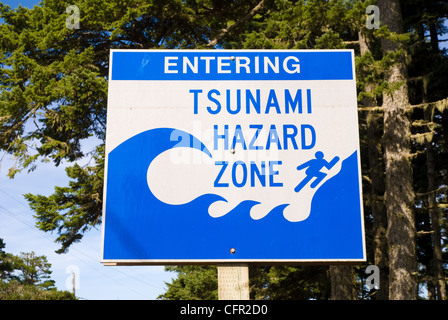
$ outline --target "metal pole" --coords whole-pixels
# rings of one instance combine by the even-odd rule
[[[75,285],[76,281],[75,280],[75,272],[72,272],[72,290],[73,296],[76,296]]]
[[[227,264],[223,265],[218,265],[218,300],[249,300],[249,268],[247,264]]]

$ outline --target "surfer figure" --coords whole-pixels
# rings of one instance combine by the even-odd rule
[[[308,168],[305,172],[307,176],[295,187],[294,191],[299,192],[311,179],[315,178],[315,180],[311,183],[310,187],[314,188],[325,178],[327,174],[320,171],[323,167],[325,167],[330,170],[339,160],[339,157],[335,157],[329,162],[324,159],[324,153],[318,150],[315,154],[315,159],[312,159],[298,166],[296,170],[300,170]]]

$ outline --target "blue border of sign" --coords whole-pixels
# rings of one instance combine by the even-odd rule
[[[193,51],[176,50],[171,52],[161,51],[112,51],[113,61],[111,76],[111,80],[197,80],[218,81],[229,80],[233,81],[300,80],[354,80],[352,61],[352,51],[300,51],[223,51],[219,50]],[[196,73],[188,67],[184,73],[182,66],[185,58],[192,64],[196,61],[198,67]],[[291,64],[300,63],[300,72],[288,73],[283,66],[283,62],[290,57],[287,63],[287,70],[294,70]],[[241,67],[237,69],[235,61],[243,57],[248,64],[248,68]],[[265,59],[274,65],[277,59],[278,72],[274,72],[270,66],[265,68]],[[218,59],[222,59],[222,66],[218,69]],[[204,60],[196,58],[204,56]],[[177,72],[168,74],[166,71]],[[166,62],[172,65],[167,67]],[[164,59],[169,56],[169,60]]]
[[[264,218],[255,221],[249,217],[250,208],[258,204],[253,201],[244,201],[224,217],[213,218],[206,214],[208,206],[215,201],[224,201],[219,195],[207,194],[183,205],[170,205],[160,202],[147,188],[146,173],[152,160],[164,151],[178,146],[169,138],[173,128],[154,128],[131,137],[109,152],[106,161],[106,184],[104,193],[102,262],[127,265],[146,264],[150,265],[177,264],[224,263],[240,262],[245,263],[360,263],[366,260],[363,213],[360,180],[360,160],[359,149],[342,161],[342,168],[339,174],[328,180],[318,191],[313,199],[311,216],[303,222],[289,222],[282,215],[283,206],[277,207]],[[137,80],[160,81],[168,80],[175,81],[253,81],[354,80],[354,50],[295,51],[272,50],[111,50],[109,81],[128,81]],[[279,61],[277,72],[271,67],[262,72],[261,67],[265,59],[274,64],[277,56]],[[235,68],[237,57],[244,57],[250,68]],[[197,64],[197,69],[191,67],[191,63],[195,63],[195,57],[204,57],[208,64]],[[286,64],[280,67],[289,56],[288,64],[300,62],[300,72],[291,72],[295,66]],[[171,57],[168,74],[165,64],[165,56]],[[190,62],[189,68],[181,69],[183,60]],[[206,152],[199,141],[192,146],[201,146],[200,150]],[[221,66],[217,66],[218,57],[223,57]],[[228,248],[235,248],[237,253],[232,253]],[[272,236],[281,231],[282,237]]]

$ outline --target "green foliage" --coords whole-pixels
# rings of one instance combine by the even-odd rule
[[[93,135],[100,138],[104,136],[105,108],[107,81],[101,74],[102,70],[95,62],[96,53],[90,45],[76,47],[71,43],[64,42],[70,34],[65,25],[64,15],[55,10],[54,3],[47,1],[48,6],[27,9],[22,7],[12,10],[6,5],[0,5],[0,13],[5,22],[0,27],[0,63],[1,67],[0,88],[0,148],[15,156],[17,165],[8,171],[11,177],[25,168],[34,169],[33,163],[39,158],[51,158],[57,166],[64,160],[73,161],[82,157],[81,141]]]
[[[249,271],[251,287],[251,299],[262,300],[315,300],[328,299],[330,296],[330,282],[327,267],[295,266],[252,266]]]
[[[280,266],[269,268],[267,275],[269,284],[266,291],[266,298],[273,300],[292,300],[329,299],[330,295],[330,284],[327,267],[301,267]]]
[[[1,238],[0,240],[0,281],[2,281],[6,279],[12,279],[12,273],[14,270],[14,265],[13,263],[14,259],[13,255],[6,253],[3,249],[5,248],[5,244]]]
[[[54,286],[54,281],[50,279],[51,271],[51,264],[49,264],[45,256],[37,256],[34,252],[26,253],[22,253],[17,256],[3,251],[5,245],[2,239],[0,239],[0,300],[74,300],[75,298],[72,294],[66,291],[58,291]]]
[[[166,283],[168,290],[163,294],[158,297],[158,299],[177,300],[216,300],[218,297],[217,268],[214,266],[177,266],[173,267],[166,267],[165,270],[176,273],[177,278],[173,279],[172,283]]]
[[[219,1],[209,0],[197,1],[163,0],[101,1],[87,0],[75,2],[80,10],[80,29],[68,29],[65,24],[67,16],[64,9],[73,3],[69,1],[46,0],[39,6],[29,9],[20,6],[15,10],[0,2],[0,18],[5,19],[0,28],[0,149],[14,157],[15,165],[10,168],[8,174],[11,178],[24,169],[35,170],[38,161],[53,161],[57,166],[64,161],[75,162],[87,156],[81,148],[83,141],[92,137],[104,144],[105,133],[109,48],[203,48],[231,21],[245,15],[256,2],[252,0],[238,1]],[[60,234],[57,239],[62,245],[58,252],[65,252],[71,244],[81,239],[83,233],[100,222],[104,158],[104,149],[100,146],[96,152],[95,163],[85,169],[75,165],[66,170],[72,181],[68,187],[56,187],[54,195],[48,196],[26,194],[26,198],[35,211],[38,227],[45,231],[56,231]]]
[[[23,284],[17,281],[3,282],[0,281],[0,300],[76,300],[71,293],[67,291],[49,290],[43,290],[37,286]]]
[[[97,149],[95,154],[93,155],[94,165],[83,168],[77,164],[66,169],[67,176],[72,179],[69,183],[69,187],[55,187],[55,193],[49,196],[26,194],[24,196],[28,201],[31,208],[36,212],[35,216],[37,228],[47,232],[56,230],[59,235],[56,240],[63,246],[56,252],[61,253],[66,252],[68,248],[71,244],[80,240],[83,233],[101,223],[102,196],[103,192],[104,166],[104,145],[100,145]]]
[[[250,26],[245,33],[240,34],[240,40],[244,48],[287,49],[328,49],[345,48],[344,40],[348,41],[353,39],[356,35],[355,28],[360,23],[353,18],[354,12],[360,12],[360,5],[353,6],[359,2],[342,0],[336,1],[325,1],[321,0],[305,1],[301,0],[297,1],[277,0],[264,17],[260,16],[252,21]]]
[[[48,289],[54,286],[54,281],[50,279],[51,269],[50,271],[51,264],[49,264],[45,256],[36,256],[34,252],[29,253],[22,253],[17,257],[15,259],[14,263],[14,267],[19,273],[18,279],[20,283],[26,285],[30,285],[40,287],[38,288]]]
[[[260,300],[292,300],[328,299],[330,294],[330,286],[327,267],[304,267],[282,266],[252,266],[249,272],[250,277],[249,281],[251,289],[250,295],[251,299]],[[176,274],[176,278],[170,283],[166,283],[168,288],[166,292],[158,297],[158,299],[177,300],[216,300],[218,287],[216,266],[178,266],[174,267],[165,267],[166,271],[173,272]]]

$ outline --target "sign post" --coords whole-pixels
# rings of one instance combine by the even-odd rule
[[[230,264],[311,263],[361,263],[366,259],[363,222],[354,51],[348,50],[111,50],[106,145],[106,168],[104,197],[102,262],[106,265]],[[219,273],[224,277],[226,271],[222,268]]]

